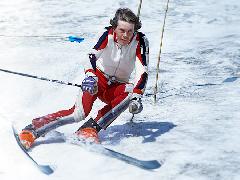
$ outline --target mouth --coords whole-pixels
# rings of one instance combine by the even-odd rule
[[[120,39],[124,42],[129,42],[129,40],[127,39]]]

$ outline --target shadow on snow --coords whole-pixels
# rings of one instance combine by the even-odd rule
[[[177,126],[170,122],[132,122],[134,123],[129,122],[122,125],[116,125],[110,126],[105,130],[101,131],[99,134],[99,138],[102,143],[107,144],[116,145],[120,143],[123,139],[131,137],[141,137],[143,138],[142,143],[155,142],[157,137],[161,136],[163,134],[168,132],[175,127]],[[57,131],[53,131],[48,133],[45,137],[41,138],[40,138],[34,143],[34,147],[38,146],[42,144],[63,143],[67,142],[66,141],[66,136],[62,133]]]
[[[114,144],[119,144],[122,139],[130,137],[143,137],[143,139],[142,143],[145,143],[152,142],[156,141],[156,138],[169,131],[173,128],[177,126],[172,123],[168,122],[132,122],[134,123],[129,122],[128,123],[121,125],[116,125],[108,127],[107,131],[102,131],[99,135],[100,140],[105,143]]]

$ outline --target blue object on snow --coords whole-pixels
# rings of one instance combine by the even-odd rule
[[[238,77],[234,76],[235,77],[230,77],[225,79],[223,82],[232,82],[236,80],[237,80]]]
[[[81,37],[71,36],[69,36],[68,38],[70,42],[79,42],[79,43],[83,41],[85,39]]]

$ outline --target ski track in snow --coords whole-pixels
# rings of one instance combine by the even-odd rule
[[[55,170],[54,174],[47,176],[39,172],[24,156],[17,145],[11,131],[12,120],[19,129],[30,123],[32,118],[62,109],[71,107],[78,92],[77,88],[21,77],[0,72],[1,89],[0,98],[1,105],[0,114],[0,180],[20,179],[50,180],[80,179],[113,179],[184,180],[240,180],[240,146],[239,142],[240,92],[239,86],[240,82],[240,4],[238,0],[220,1],[214,0],[198,1],[194,0],[186,1],[180,0],[170,1],[164,36],[160,68],[159,91],[157,95],[157,105],[153,103],[153,88],[155,84],[156,66],[165,6],[166,1],[143,1],[141,15],[143,26],[141,30],[146,34],[150,42],[150,58],[149,79],[144,100],[144,109],[142,113],[134,117],[134,125],[128,122],[131,116],[126,110],[107,130],[100,133],[100,138],[105,146],[134,157],[145,160],[156,159],[163,163],[162,167],[154,171],[146,171],[113,159],[89,152],[81,148],[65,143],[61,143],[61,136],[52,131],[44,138],[39,140],[35,148],[31,151],[31,155],[42,164],[51,164]],[[79,84],[84,77],[83,72],[83,66],[86,62],[88,49],[92,47],[98,37],[113,16],[116,9],[120,7],[128,7],[137,12],[138,1],[130,1],[118,0],[109,2],[92,0],[79,1],[67,0],[63,1],[51,0],[0,0],[0,68],[71,82]],[[69,137],[83,122],[56,129]],[[69,35],[75,35],[86,38],[82,43],[73,43],[66,40]],[[101,106],[102,102],[97,102],[94,106],[92,114]]]

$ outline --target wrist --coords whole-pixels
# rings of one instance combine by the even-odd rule
[[[135,100],[140,99],[142,98],[142,94],[134,93],[133,93],[131,97],[132,101],[134,98]]]

